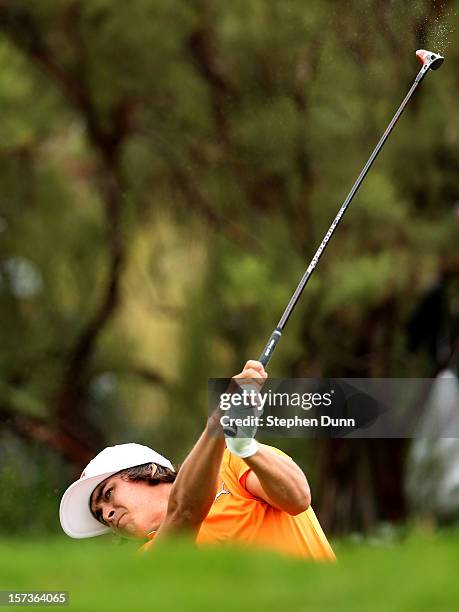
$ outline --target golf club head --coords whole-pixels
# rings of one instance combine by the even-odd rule
[[[416,55],[421,63],[426,69],[437,70],[442,64],[445,58],[439,54],[422,49],[416,51]]]

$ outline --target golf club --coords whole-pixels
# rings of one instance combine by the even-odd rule
[[[266,367],[282,335],[284,329],[302,293],[334,232],[372,165],[417,87],[429,70],[437,70],[443,63],[445,57],[430,51],[421,49],[416,51],[416,55],[421,63],[422,67],[405,97],[370,156],[342,205],[314,255],[306,271],[300,281],[274,330],[271,335],[259,359],[262,364]],[[229,437],[237,437],[237,427],[224,427],[224,434]]]

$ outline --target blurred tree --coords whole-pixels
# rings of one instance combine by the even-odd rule
[[[17,436],[49,446],[71,462],[75,474],[103,444],[134,438],[148,442],[181,461],[205,418],[205,378],[236,373],[248,357],[256,357],[352,182],[415,75],[414,49],[432,46],[442,53],[448,44],[448,19],[458,2],[423,1],[349,0],[339,3],[288,1],[137,0],[123,4],[110,0],[43,0],[39,3],[0,1],[0,105],[2,112],[0,187],[0,314],[4,325],[0,349],[1,423]],[[405,325],[416,301],[446,264],[452,278],[458,278],[457,227],[451,223],[452,205],[459,200],[457,82],[452,66],[459,48],[451,45],[444,69],[423,84],[365,183],[309,286],[269,369],[274,376],[416,376],[434,373],[436,364],[406,350]],[[303,463],[315,482],[319,509],[329,529],[369,528],[376,520],[402,518],[405,513],[403,486],[405,442],[329,440],[302,447]]]

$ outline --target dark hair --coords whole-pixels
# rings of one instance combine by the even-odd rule
[[[127,481],[138,482],[143,481],[153,486],[162,483],[173,483],[177,476],[177,472],[172,470],[171,469],[155,463],[146,463],[140,465],[125,469],[117,473],[123,480]],[[156,471],[153,470],[153,466],[156,466]]]

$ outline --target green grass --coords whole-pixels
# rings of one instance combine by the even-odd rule
[[[402,542],[381,544],[342,542],[335,548],[340,560],[335,564],[316,564],[283,558],[275,555],[232,549],[195,550],[188,542],[172,542],[148,555],[136,555],[133,541],[119,546],[102,539],[80,541],[58,538],[35,540],[3,539],[0,543],[0,590],[65,590],[70,592],[70,606],[66,609],[96,612],[124,610],[193,611],[259,610],[279,612],[283,610],[353,611],[451,611],[459,609],[459,534],[458,530],[441,532],[435,535],[414,534]]]

